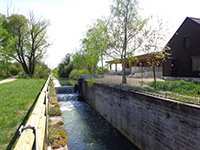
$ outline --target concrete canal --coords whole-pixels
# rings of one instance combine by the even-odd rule
[[[64,130],[66,131],[68,139],[68,145],[70,150],[137,150],[139,149],[135,146],[117,130],[106,120],[86,103],[78,100],[78,93],[74,92],[74,86],[60,86],[58,80],[55,80],[54,83],[57,90],[57,96],[60,107],[62,114],[62,119],[64,123]]]

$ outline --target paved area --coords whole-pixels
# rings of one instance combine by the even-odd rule
[[[117,84],[121,84],[122,82],[122,76],[112,75],[105,75],[104,78],[100,78],[96,79],[96,80],[109,83]],[[141,86],[141,81],[146,82],[150,82],[155,80],[152,78],[127,78],[127,85],[136,86]],[[165,81],[165,80],[158,78],[157,77],[156,81]],[[143,86],[145,86],[144,84]]]
[[[10,77],[6,79],[0,81],[0,84],[8,82],[10,82],[14,81],[18,79],[18,77]]]

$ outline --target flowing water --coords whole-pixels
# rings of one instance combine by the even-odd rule
[[[67,133],[68,141],[68,145],[70,150],[137,150],[139,149],[135,146],[128,140],[117,130],[106,120],[86,103],[81,101],[78,101],[78,93],[74,93],[73,87],[71,86],[64,86],[59,87],[56,87],[57,91],[57,96],[60,107],[62,114],[62,119],[64,123],[64,129]]]

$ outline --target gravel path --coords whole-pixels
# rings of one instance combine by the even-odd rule
[[[8,82],[10,82],[14,81],[18,79],[18,77],[11,77],[7,78],[3,80],[0,81],[0,84]]]

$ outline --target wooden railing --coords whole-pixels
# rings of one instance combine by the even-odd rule
[[[35,106],[32,113],[27,122],[25,127],[21,127],[20,130],[20,136],[18,141],[14,149],[15,150],[32,150],[33,148],[36,150],[41,150],[46,149],[47,143],[47,139],[48,131],[47,133],[48,121],[48,113],[49,104],[50,84],[50,76],[49,76],[39,96]]]

